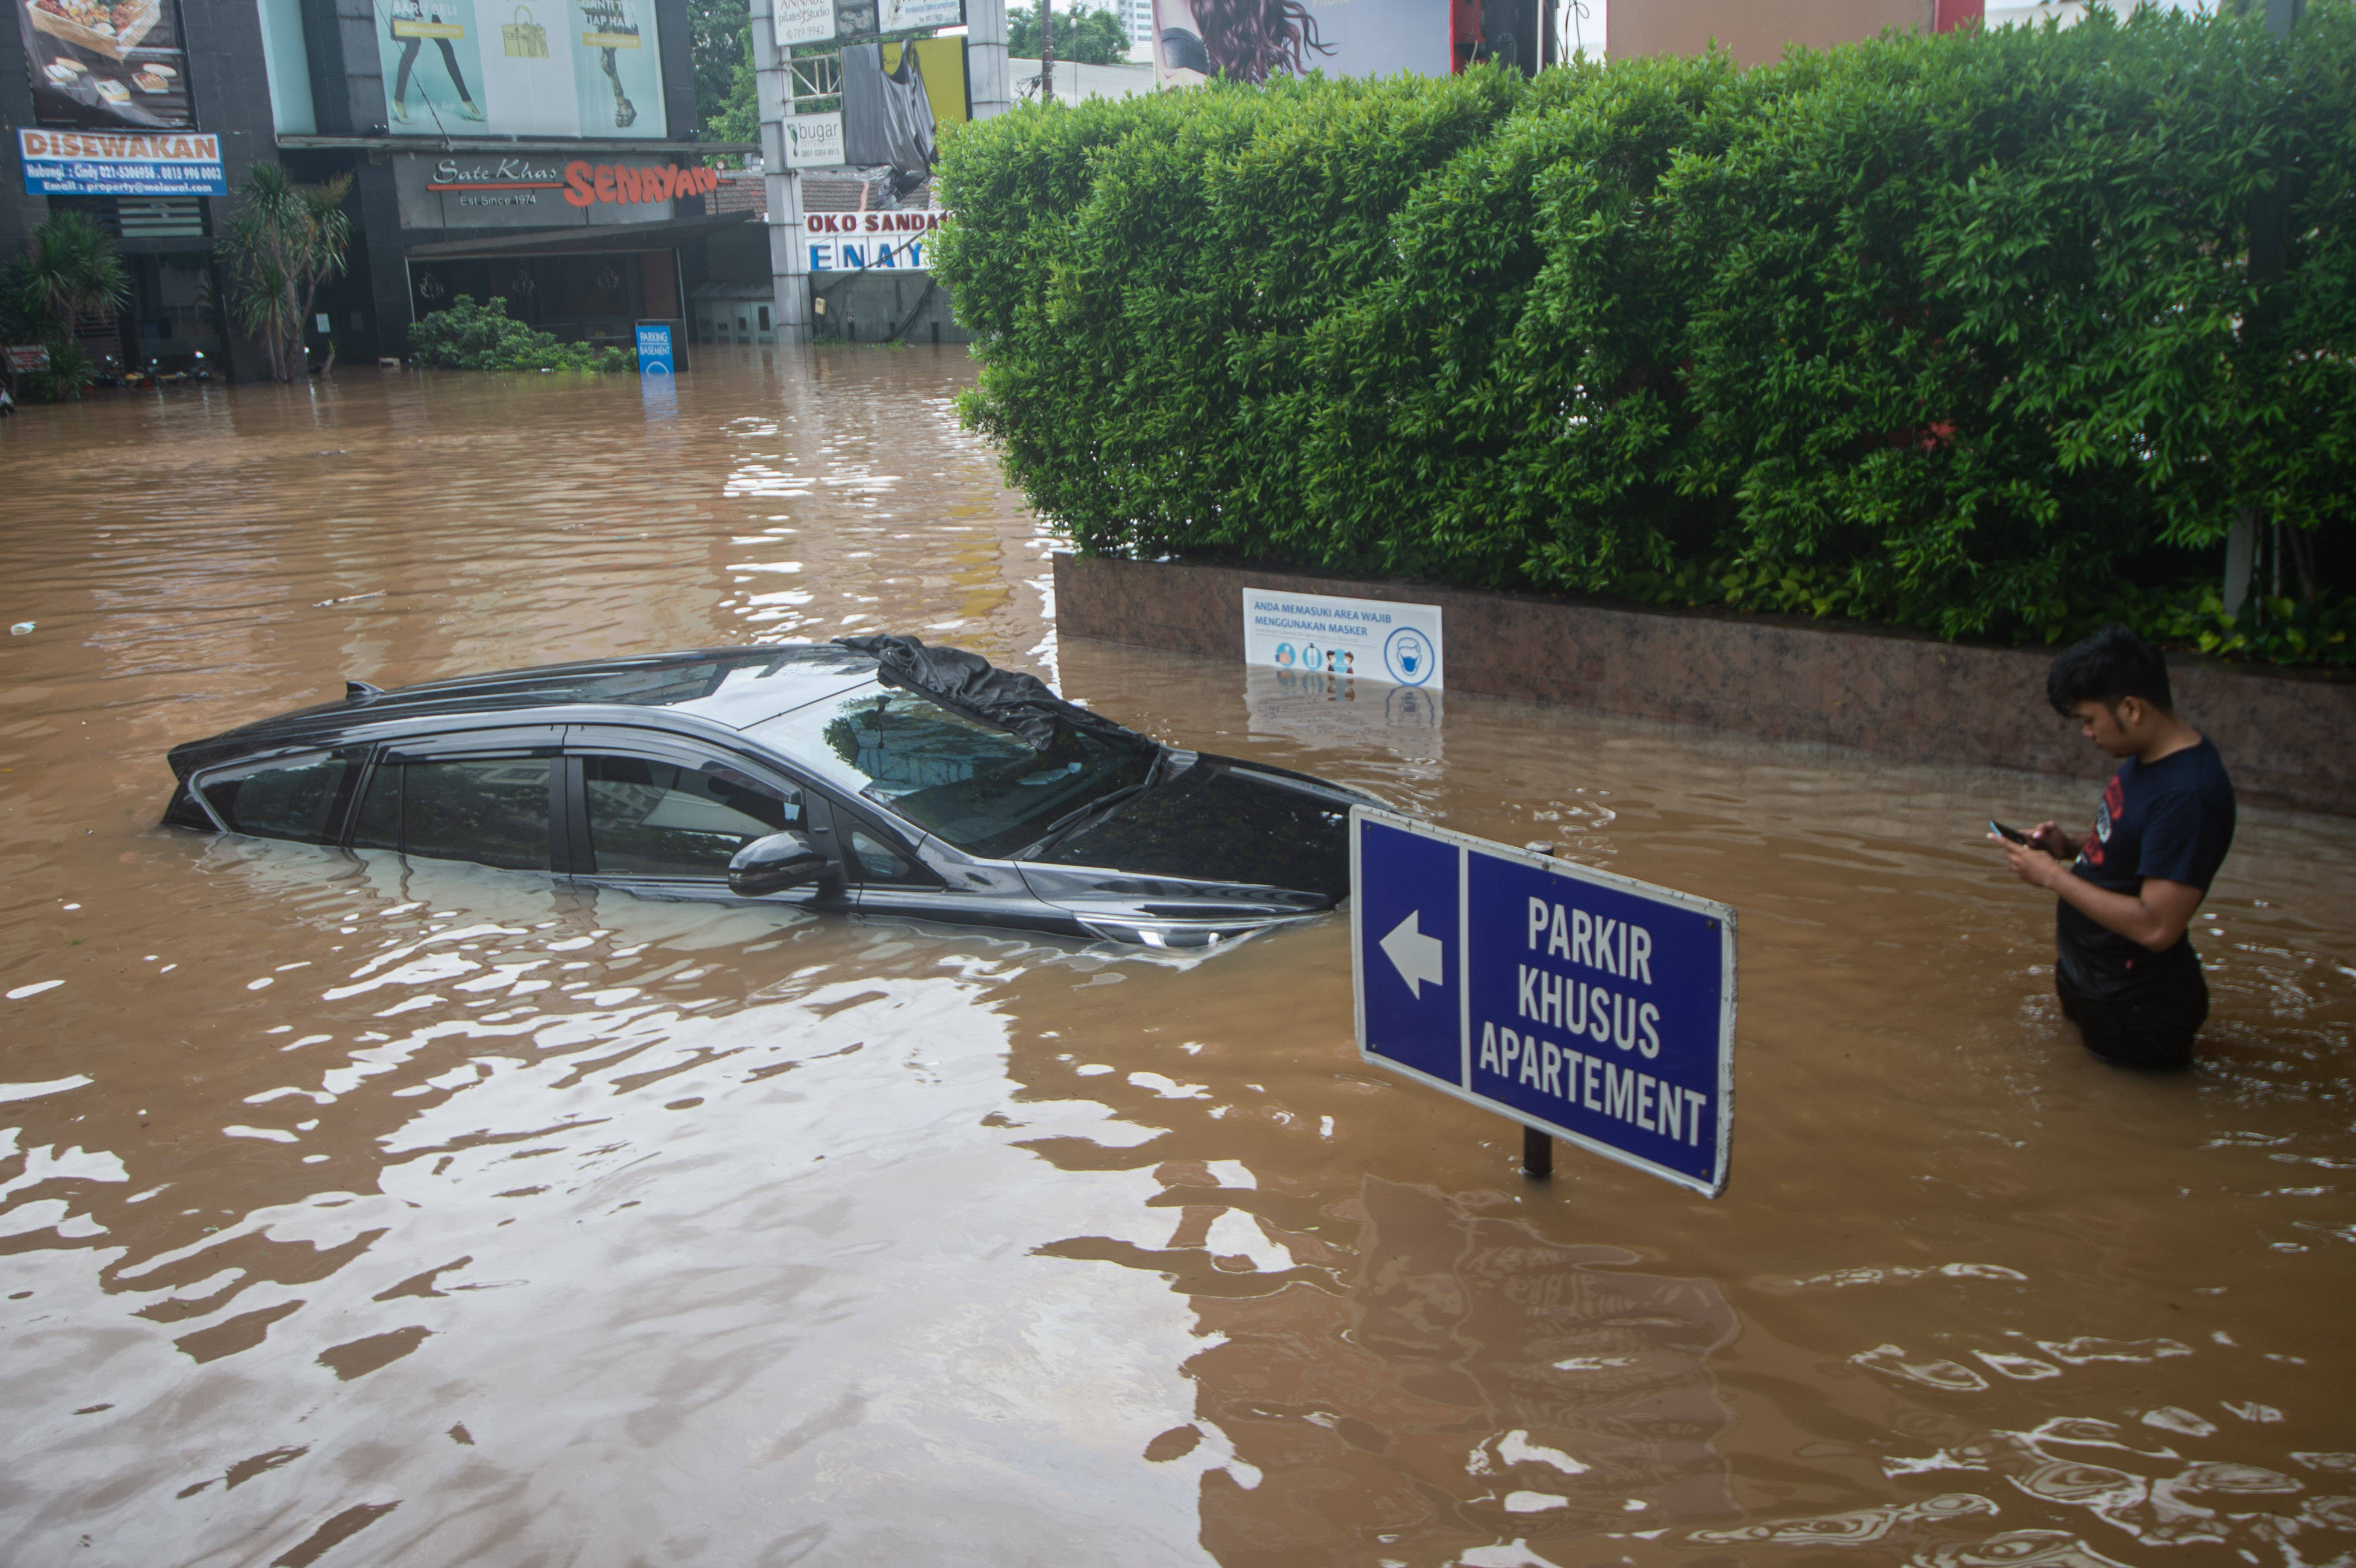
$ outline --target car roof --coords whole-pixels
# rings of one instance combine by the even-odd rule
[[[421,712],[475,712],[573,706],[664,708],[740,730],[875,678],[876,659],[834,645],[799,645],[772,647],[711,649],[543,667],[453,678],[363,696],[355,705],[372,719]]]
[[[172,749],[176,769],[284,743],[330,744],[337,733],[364,730],[374,734],[444,718],[473,718],[530,711],[542,720],[565,722],[565,709],[584,709],[583,718],[611,720],[618,709],[680,716],[740,731],[795,709],[875,680],[877,660],[834,645],[797,645],[774,647],[709,649],[558,665],[465,677],[380,691],[355,685],[345,700],[284,713]]]

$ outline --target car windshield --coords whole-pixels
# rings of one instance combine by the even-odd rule
[[[1049,749],[1038,752],[1014,735],[962,716],[915,692],[872,686],[822,699],[749,729],[748,733],[970,854],[1001,859],[1038,841],[1062,818],[1146,781],[1154,752],[1060,727]]]

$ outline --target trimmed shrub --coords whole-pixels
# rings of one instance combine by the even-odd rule
[[[2285,662],[2355,661],[2356,350],[2356,7],[2319,0],[2286,43],[2250,18],[2096,9],[2077,27],[1885,37],[1744,72],[1721,57],[1573,63],[1526,81],[1513,73],[1238,86],[1019,112],[960,130],[944,150],[948,225],[936,257],[984,364],[965,417],[1001,442],[1008,475],[1083,551],[1250,558],[1355,573],[1887,622],[1957,636],[2051,641],[2118,616],[2178,643]],[[2256,594],[2236,622],[2217,603],[2226,530],[2246,510],[2267,550]],[[2251,205],[2271,190],[2287,216],[2280,281],[2251,281]]]
[[[632,356],[626,349],[563,342],[508,315],[505,298],[495,296],[481,305],[464,293],[455,296],[452,306],[432,313],[411,325],[408,334],[420,363],[429,368],[506,371],[556,369],[616,373],[632,368]]]

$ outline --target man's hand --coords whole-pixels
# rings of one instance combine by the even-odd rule
[[[2053,822],[2047,820],[2028,832],[2027,838],[2031,846],[2041,848],[2048,854],[2065,862],[2073,861],[2079,853],[2079,845]]]
[[[2001,845],[2008,868],[2025,883],[2051,891],[2059,889],[2059,879],[2070,878],[2069,862],[2059,859],[2044,848],[2051,824],[2044,824],[2029,835],[2029,844],[2017,844],[1990,833],[1989,837]]]
[[[2144,879],[2134,896],[2102,889],[2072,872],[2071,861],[2058,858],[2043,848],[2060,836],[2052,824],[2045,823],[2029,835],[2029,845],[2016,844],[1990,833],[1989,837],[2002,846],[2008,866],[2023,882],[2052,891],[2065,901],[2106,928],[2154,952],[2167,952],[2184,937],[2191,917],[2206,895],[2201,888],[2154,878]]]

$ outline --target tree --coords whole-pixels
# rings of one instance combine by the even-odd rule
[[[257,163],[241,184],[220,245],[231,274],[231,305],[240,325],[265,347],[274,379],[290,382],[298,368],[308,368],[303,336],[319,284],[344,271],[352,223],[342,204],[353,182],[348,174],[318,186],[297,186],[278,165]]]
[[[83,215],[67,211],[51,217],[31,231],[26,251],[0,269],[0,316],[5,316],[10,336],[22,330],[35,336],[49,348],[50,368],[43,391],[57,400],[78,396],[91,379],[90,365],[75,345],[76,317],[116,313],[130,299],[129,279],[112,239]]]
[[[1053,27],[1054,54],[1058,63],[1126,64],[1130,40],[1126,29],[1113,11],[1099,8],[1066,10],[1055,16]],[[1031,59],[1040,59],[1041,34],[1036,14],[1030,6],[1008,6],[1008,50],[1013,58]]]
[[[738,37],[738,52],[728,91],[705,115],[703,136],[707,141],[753,143],[759,142],[759,115],[751,45],[751,27],[748,22]],[[713,155],[707,160],[722,166],[742,166],[744,161],[741,155]]]
[[[751,27],[748,0],[689,0],[691,58],[694,78],[697,116],[706,140],[754,141],[755,134],[733,134],[727,125],[741,96],[748,105],[751,101]]]

